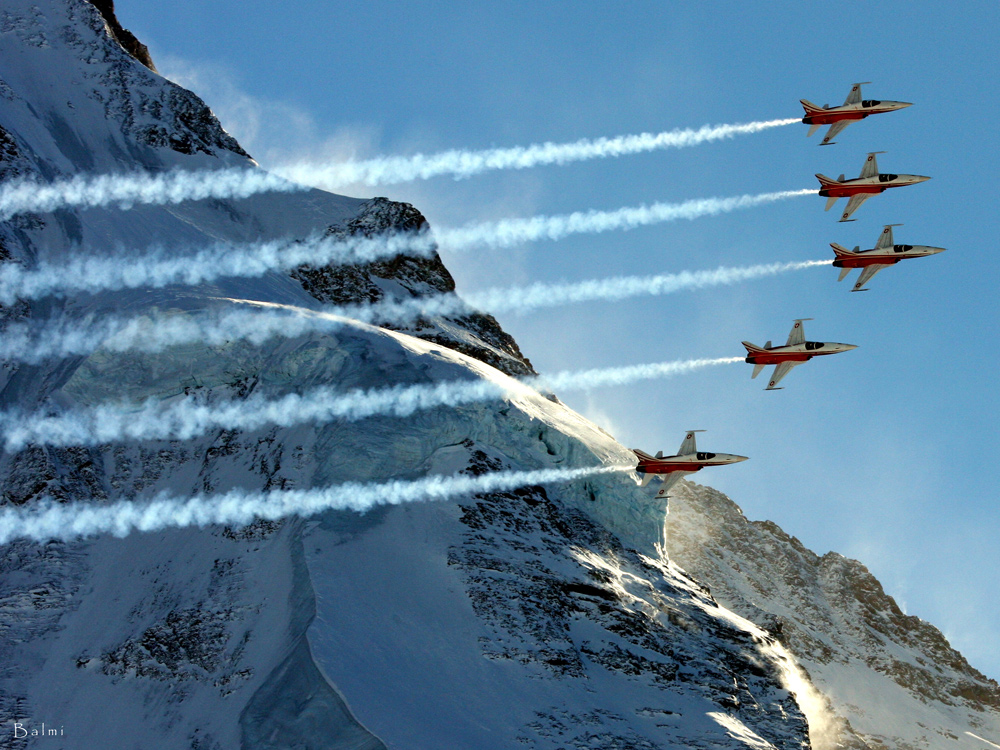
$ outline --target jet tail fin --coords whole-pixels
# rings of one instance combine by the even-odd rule
[[[837,257],[849,257],[855,255],[858,249],[857,246],[854,251],[849,250],[842,246],[837,243],[830,243]]]
[[[819,123],[814,123],[810,125],[810,128],[807,134],[807,137],[811,136],[823,125]]]
[[[832,196],[828,197],[826,205],[824,210],[829,211],[839,199],[838,197]]]
[[[804,99],[800,99],[800,102],[804,109],[806,114],[810,114],[822,111],[822,108],[808,100]],[[813,131],[810,131],[810,135],[811,135]]]
[[[757,346],[747,341],[743,341],[742,344],[747,350],[748,354],[765,353],[766,349]]]
[[[843,281],[852,269],[850,268],[841,268],[839,276],[837,281]]]
[[[760,364],[755,364],[751,378],[754,379],[759,375],[766,365]]]
[[[654,474],[645,472],[640,472],[641,478],[640,487],[645,487],[651,482],[654,477]]]
[[[837,181],[825,175],[820,173],[816,173],[816,177],[820,183],[823,187],[827,187],[832,186],[837,184]]]
[[[660,459],[663,457],[663,451],[661,450],[656,452],[655,458]]]

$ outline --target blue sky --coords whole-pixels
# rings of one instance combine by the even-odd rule
[[[744,355],[740,340],[784,342],[793,318],[808,317],[807,338],[858,344],[858,350],[798,367],[774,393],[742,363],[669,380],[564,397],[631,447],[674,452],[686,428],[705,428],[704,448],[749,455],[753,460],[698,478],[730,495],[751,519],[771,519],[816,552],[836,551],[864,562],[906,611],[934,623],[982,672],[1000,678],[1000,516],[993,456],[998,455],[996,286],[999,265],[994,226],[996,59],[1000,4],[953,2],[945,20],[936,2],[822,3],[467,3],[293,0],[275,5],[221,0],[119,0],[118,16],[150,49],[162,72],[194,88],[265,167],[291,160],[492,147],[800,116],[799,98],[840,105],[854,81],[871,81],[865,97],[911,101],[916,106],[852,125],[827,149],[800,124],[704,146],[572,165],[344,191],[411,202],[437,227],[503,217],[815,187],[814,173],[857,175],[868,150],[882,150],[881,171],[931,175],[932,181],[872,198],[847,225],[815,195],[717,217],[474,254],[442,254],[462,290],[528,282],[570,280],[831,257],[829,242],[872,248],[883,223],[901,223],[895,241],[948,247],[947,253],[901,264],[876,276],[866,294],[851,294],[834,269],[818,268],[737,286],[499,317],[541,372],[689,358]]]

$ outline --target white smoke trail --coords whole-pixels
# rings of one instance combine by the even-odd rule
[[[18,299],[36,299],[55,294],[91,293],[141,288],[160,288],[174,284],[193,285],[208,283],[221,278],[258,277],[270,272],[291,270],[301,265],[358,264],[393,257],[404,252],[415,255],[430,255],[435,249],[435,243],[427,232],[412,234],[393,234],[375,238],[338,239],[333,237],[312,236],[300,241],[280,240],[236,246],[219,243],[185,255],[154,248],[137,261],[134,253],[99,257],[75,256],[59,264],[44,264],[31,269],[10,262],[0,267],[0,304],[9,305]]]
[[[714,270],[690,271],[650,276],[618,277],[560,284],[537,283],[526,287],[488,290],[464,295],[471,305],[489,312],[525,311],[574,303],[594,301],[613,301],[641,295],[665,295],[681,291],[727,285],[814,267],[831,265],[831,260],[814,260],[810,261],[762,264],[743,267],[720,267]]]
[[[723,198],[694,199],[678,203],[657,203],[608,211],[594,210],[554,216],[541,216],[524,219],[510,219],[460,228],[438,230],[436,234],[443,247],[464,249],[479,246],[508,247],[524,242],[546,240],[558,240],[573,234],[627,230],[643,226],[683,219],[693,219],[762,205],[794,197],[817,194],[812,188]]]
[[[15,263],[0,266],[0,304],[11,305],[17,299],[35,299],[54,294],[89,293],[181,284],[194,285],[229,277],[257,277],[273,271],[288,271],[302,265],[355,264],[390,258],[404,252],[416,255],[431,255],[436,249],[435,238],[428,232],[343,240],[316,236],[300,241],[271,241],[236,247],[220,244],[190,254],[169,257],[164,250],[154,251],[141,261],[123,257],[74,257],[60,264],[43,265],[29,270]],[[508,247],[523,242],[561,239],[572,234],[627,230],[641,226],[730,212],[804,195],[815,194],[815,190],[805,189],[733,197],[696,199],[678,203],[658,203],[609,211],[594,210],[563,215],[532,217],[471,224],[464,227],[439,229],[434,233],[441,246],[455,252],[480,247]]]
[[[830,265],[828,260],[763,264],[650,276],[620,277],[559,284],[535,284],[525,287],[489,289],[468,294],[463,299],[451,293],[364,305],[337,306],[314,310],[238,300],[259,308],[254,310],[239,309],[201,314],[164,314],[131,318],[106,317],[98,319],[92,317],[76,322],[57,320],[46,324],[22,323],[8,325],[0,339],[0,359],[38,363],[47,359],[89,354],[102,345],[109,351],[159,352],[171,346],[201,341],[214,346],[235,340],[247,340],[256,346],[276,336],[291,338],[313,332],[334,331],[354,320],[377,325],[388,321],[405,326],[421,317],[465,315],[477,309],[496,314],[505,312],[524,313],[537,309],[591,301],[612,301],[640,295],[665,295],[685,290],[727,285],[797,270]]]
[[[553,375],[540,376],[533,381],[534,386],[554,390],[586,390],[600,387],[624,385],[643,380],[656,379],[684,374],[709,367],[745,361],[743,356],[719,358],[705,358],[644,364],[612,368],[605,368],[557,373]]]
[[[442,500],[480,493],[505,491],[524,486],[570,481],[600,474],[631,470],[631,465],[497,472],[480,475],[431,476],[412,481],[397,480],[381,483],[346,483],[321,489],[273,491],[264,493],[233,490],[221,495],[180,498],[161,495],[147,502],[120,501],[103,505],[79,502],[61,504],[49,501],[29,508],[5,508],[0,511],[0,545],[20,538],[38,541],[57,539],[66,540],[99,534],[123,537],[133,532],[148,532],[196,525],[200,527],[211,524],[244,525],[259,519],[276,520],[294,515],[307,516],[333,509],[346,509],[363,512],[379,505],[394,505],[413,502]]]
[[[187,440],[215,429],[255,430],[268,425],[283,427],[309,422],[325,422],[337,419],[354,421],[374,416],[407,417],[416,411],[533,394],[535,388],[581,390],[678,375],[713,366],[743,361],[743,356],[678,361],[562,373],[524,380],[509,378],[496,381],[481,379],[450,381],[341,392],[328,387],[319,387],[301,394],[295,392],[274,400],[252,395],[249,399],[210,404],[187,396],[167,405],[153,398],[142,404],[105,404],[54,415],[43,414],[23,415],[16,412],[0,412],[0,426],[6,450],[12,452],[31,444],[57,446],[94,445],[125,440],[175,439]]]
[[[704,126],[698,129],[679,129],[657,133],[647,133],[579,140],[571,143],[545,143],[526,146],[480,150],[451,150],[435,154],[377,158],[336,164],[298,164],[277,168],[276,173],[296,182],[333,187],[355,184],[377,185],[397,183],[446,175],[464,178],[492,170],[523,169],[538,166],[620,156],[670,148],[683,148],[800,122],[799,117],[738,124]]]
[[[90,208],[112,205],[127,209],[135,205],[165,205],[210,198],[221,199],[239,199],[265,192],[286,192],[305,191],[311,189],[260,169],[230,168],[192,172],[177,170],[159,174],[141,173],[108,174],[93,176],[83,175],[46,184],[33,178],[7,183],[0,191],[0,221],[25,212],[49,212],[64,208]]]
[[[258,168],[233,168],[193,172],[175,171],[160,174],[134,173],[81,176],[49,183],[28,179],[5,185],[0,191],[0,221],[25,212],[49,212],[62,208],[90,208],[112,205],[129,208],[135,205],[164,205],[203,199],[240,199],[264,192],[289,192],[310,190],[296,181],[333,185],[394,183],[446,174],[464,177],[495,169],[521,169],[544,164],[559,164],[586,159],[616,156],[673,147],[685,147],[798,122],[796,118],[747,123],[614,137],[563,144],[548,143],[480,151],[454,150],[432,155],[417,154],[410,157],[384,157],[367,161],[318,166],[296,165],[270,173]]]

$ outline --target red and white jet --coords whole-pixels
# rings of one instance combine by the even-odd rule
[[[819,145],[833,145],[832,139],[850,124],[874,114],[889,112],[912,106],[911,103],[892,101],[862,100],[861,87],[865,82],[855,83],[842,106],[832,108],[825,104],[822,108],[805,99],[800,100],[805,112],[802,122],[811,126],[806,137],[813,135],[820,126],[829,124],[831,126]]]
[[[697,451],[695,433],[705,430],[692,430],[687,432],[677,455],[664,457],[661,450],[654,457],[638,449],[632,449],[639,461],[635,471],[641,476],[641,486],[645,487],[655,477],[662,479],[662,485],[656,495],[657,498],[666,498],[669,491],[681,477],[699,471],[705,467],[731,464],[748,460],[747,457],[732,454],[701,452]]]
[[[776,365],[766,390],[779,390],[775,387],[793,368],[814,357],[843,352],[858,348],[854,345],[831,342],[813,342],[805,340],[803,322],[810,319],[796,319],[785,346],[772,347],[770,340],[761,348],[746,341],[742,342],[748,353],[745,361],[754,365],[752,379],[757,377],[766,365]]]
[[[850,216],[869,198],[890,188],[916,184],[930,179],[930,177],[916,175],[879,173],[875,154],[886,152],[872,152],[868,155],[859,177],[847,181],[842,173],[836,181],[822,174],[815,174],[821,185],[818,195],[828,198],[825,210],[828,211],[840,197],[848,197],[849,201],[840,221],[848,221]]]
[[[838,281],[842,281],[854,268],[862,268],[861,273],[851,292],[868,291],[863,287],[876,273],[905,259],[923,257],[943,252],[946,248],[918,245],[906,245],[894,244],[892,227],[902,224],[891,224],[885,226],[874,248],[862,251],[856,246],[853,251],[835,243],[830,244],[837,256],[832,265],[841,269]]]

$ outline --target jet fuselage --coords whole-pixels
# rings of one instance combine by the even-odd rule
[[[943,252],[946,248],[918,245],[894,245],[888,248],[869,249],[848,255],[838,255],[831,265],[841,268],[862,268],[873,265],[891,265],[905,259],[923,257]]]
[[[847,104],[837,107],[820,109],[809,106],[802,102],[807,112],[802,119],[803,123],[813,125],[825,125],[843,121],[859,121],[871,115],[895,111],[912,105],[912,103],[874,100],[865,100],[851,104]]]
[[[805,362],[816,356],[828,355],[851,350],[857,348],[856,345],[852,345],[834,342],[806,342],[767,349],[756,347],[752,350],[748,347],[748,355],[744,361],[748,363],[758,365],[776,365],[786,362]]]
[[[731,454],[705,452],[701,451],[691,454],[668,456],[656,458],[636,449],[632,449],[638,459],[637,472],[650,474],[693,473],[710,466],[726,465],[747,460],[747,457]]]
[[[820,196],[831,198],[849,197],[860,194],[877,194],[891,188],[916,184],[930,179],[930,177],[904,174],[900,175],[883,173],[871,177],[859,178],[837,182],[821,179]]]

